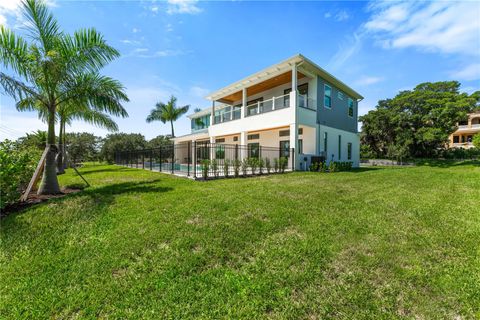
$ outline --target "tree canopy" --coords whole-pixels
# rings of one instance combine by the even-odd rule
[[[392,99],[380,100],[374,110],[358,118],[362,123],[361,143],[364,147],[378,157],[400,158],[411,157],[431,157],[440,149],[444,148],[447,143],[449,135],[457,129],[457,123],[467,117],[467,113],[471,112],[479,107],[480,97],[480,91],[470,94],[460,92],[460,83],[456,81],[446,81],[444,82],[428,82],[419,84],[412,90],[401,91]]]

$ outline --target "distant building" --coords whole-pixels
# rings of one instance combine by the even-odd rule
[[[449,148],[464,148],[466,149],[474,147],[472,142],[473,140],[473,136],[480,133],[480,111],[469,114],[467,120],[459,123],[457,131],[450,135],[450,139]]]

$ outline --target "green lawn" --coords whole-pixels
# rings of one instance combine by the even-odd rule
[[[398,318],[449,318],[468,319],[480,317],[480,165],[465,164],[403,168],[381,168],[333,174],[301,173],[201,182],[141,170],[112,166],[93,166],[80,169],[92,186],[82,192],[48,202],[8,216],[1,221],[0,262],[0,319],[41,318],[244,318],[343,318],[347,319]],[[63,184],[80,184],[81,180],[70,171],[60,179]]]

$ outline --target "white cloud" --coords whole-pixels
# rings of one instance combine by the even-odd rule
[[[159,50],[151,52],[148,48],[136,48],[127,55],[125,56],[127,57],[148,58],[155,58],[166,57],[183,55],[189,53],[189,51],[177,50],[165,49],[167,50]]]
[[[172,32],[174,30],[172,24],[170,23],[169,22],[166,26],[166,31],[168,32]]]
[[[22,0],[2,0],[0,3],[0,25],[8,26],[14,28],[22,24],[23,19],[21,11]],[[56,1],[52,0],[46,0],[45,2],[47,6],[52,7],[57,7]],[[14,22],[13,24],[8,21],[13,20]]]
[[[140,43],[141,42],[136,40],[122,39],[124,40],[120,40],[120,42],[125,44],[132,45],[139,45]]]
[[[368,86],[383,81],[384,79],[383,77],[367,76],[362,76],[362,77],[355,81],[354,83],[358,86]]]
[[[350,16],[349,15],[345,10],[342,10],[338,12],[335,16],[335,20],[341,22],[339,21],[344,21],[349,19]]]
[[[332,17],[332,15],[334,20],[339,22],[347,20],[351,17],[350,16],[346,10],[341,10],[334,14],[330,13],[332,12],[327,12],[324,14],[324,18],[328,19]]]
[[[400,48],[415,47],[426,51],[465,55],[480,56],[479,36],[480,24],[480,2],[455,2],[439,1],[437,2],[402,2],[383,2],[371,5],[372,16],[364,26],[365,30],[379,38],[385,47]]]
[[[158,6],[152,6],[150,9],[151,11],[155,13],[158,12],[159,8]]]
[[[168,14],[197,14],[203,11],[202,10],[202,9],[197,6],[198,0],[167,0],[168,4],[167,11]]]
[[[210,91],[209,89],[203,88],[199,86],[192,86],[189,91],[190,95],[195,97],[202,98],[206,96]]]
[[[459,70],[451,71],[450,76],[455,80],[463,80],[468,81],[480,79],[480,64],[479,62],[475,62],[470,64],[463,68]]]
[[[365,35],[361,33],[354,33],[353,36],[348,36],[344,42],[340,46],[337,52],[332,58],[328,64],[328,68],[335,70],[341,67],[348,59],[359,51],[362,45],[362,39]]]
[[[137,33],[141,31],[140,29],[134,27],[132,30],[133,33]]]

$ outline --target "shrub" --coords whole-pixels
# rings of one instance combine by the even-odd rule
[[[249,163],[248,158],[244,158],[241,163],[241,169],[244,177],[248,176],[247,175],[247,171],[249,166]]]
[[[218,165],[218,161],[216,159],[212,159],[214,160],[211,160],[211,164],[210,165],[215,177],[217,178],[219,174]]]
[[[263,158],[258,158],[257,161],[259,170],[259,174],[263,174],[263,170],[265,165],[264,160]]]
[[[279,168],[281,173],[284,173],[287,165],[288,163],[288,158],[284,157],[280,157],[279,162]]]
[[[248,161],[251,168],[251,171],[253,175],[256,174],[256,170],[258,165],[258,159],[256,158],[249,158],[249,161]]]
[[[278,158],[274,158],[274,172],[277,173],[279,169],[279,162]]]
[[[272,168],[271,167],[270,159],[269,158],[265,158],[265,165],[267,172],[267,174],[270,174]]]
[[[321,173],[325,173],[326,172],[328,168],[326,162],[324,161],[325,162],[321,162],[319,165],[319,170]]]
[[[235,177],[238,177],[239,175],[239,173],[241,165],[241,161],[237,159],[236,158],[233,162],[234,174]]]
[[[201,168],[202,176],[205,180],[209,177],[208,176],[210,165],[210,160],[206,159],[205,159],[201,161]]]
[[[19,146],[19,144],[8,140],[0,142],[0,196],[0,209],[3,209],[6,205],[11,204],[19,200],[21,194],[25,189],[31,178],[41,155],[41,151],[33,148],[24,149]]]
[[[328,172],[335,172],[337,171],[337,167],[338,167],[336,162],[332,161],[329,164],[328,170],[330,171]]]
[[[321,163],[317,162],[312,162],[309,167],[309,170],[313,172],[319,171],[319,170]]]
[[[224,172],[224,177],[227,178],[228,178],[229,173],[230,161],[229,159],[225,159],[224,162],[223,170]]]

